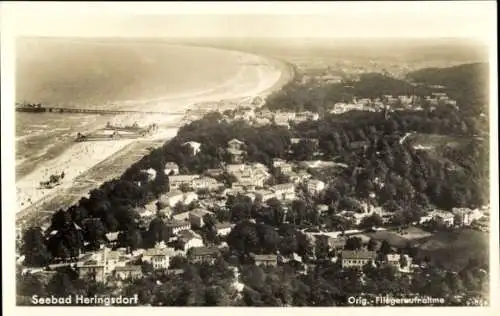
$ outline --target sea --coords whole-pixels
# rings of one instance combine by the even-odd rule
[[[221,87],[230,83],[237,75],[242,62],[241,55],[232,52],[203,47],[181,46],[158,41],[112,39],[20,38],[16,44],[16,101],[77,108],[96,108],[138,110],[145,107],[143,100],[155,100],[167,98],[181,98],[189,95],[206,93],[217,87]],[[82,114],[67,114],[45,113],[41,114],[16,112],[16,173],[18,179],[29,173],[42,163],[58,156],[72,144],[77,133],[89,131],[103,126],[110,117]]]

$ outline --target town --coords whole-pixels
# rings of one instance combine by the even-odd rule
[[[441,144],[426,134],[458,135],[463,138],[478,136],[477,121],[485,118],[483,114],[470,119],[461,114],[460,102],[444,92],[417,93],[418,85],[413,84],[406,94],[387,94],[383,88],[370,95],[356,93],[356,85],[365,80],[385,81],[379,77],[354,80],[322,75],[311,79],[300,75],[289,86],[266,100],[252,100],[245,104],[191,118],[174,139],[129,169],[121,178],[105,184],[71,208],[54,213],[51,222],[41,226],[18,227],[17,240],[20,292],[25,284],[39,283],[60,294],[76,294],[84,288],[77,280],[87,280],[103,285],[92,292],[138,294],[142,305],[244,305],[248,306],[347,305],[346,297],[351,293],[398,295],[402,293],[445,296],[449,305],[464,305],[480,296],[487,284],[487,270],[476,257],[454,265],[446,250],[462,233],[470,237],[488,233],[490,208],[482,193],[458,184],[472,167],[466,165],[481,158],[475,156],[465,163],[451,161],[450,155],[459,151],[478,156],[485,150],[472,150],[474,142],[463,148],[446,148],[436,154]],[[298,107],[286,102],[288,89],[324,89],[325,85],[345,94],[338,100],[325,100],[319,111],[308,105],[309,94]],[[202,284],[206,294],[177,284],[183,283]],[[278,280],[269,290],[264,290],[267,279]],[[483,180],[482,170],[469,173]]]

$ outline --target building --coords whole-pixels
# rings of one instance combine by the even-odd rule
[[[213,191],[219,189],[223,184],[218,182],[216,179],[209,177],[202,177],[192,180],[191,185],[191,187],[195,190],[204,190]]]
[[[252,254],[251,256],[253,259],[256,265],[269,266],[277,266],[278,260],[278,259],[277,255],[273,254]]]
[[[228,148],[230,148],[238,150],[242,150],[245,143],[237,139],[233,139],[229,141],[228,142]]]
[[[272,163],[273,167],[276,168],[277,168],[283,165],[284,164],[286,164],[286,161],[282,159],[278,158],[273,158]]]
[[[137,279],[142,277],[143,276],[142,269],[140,265],[129,265],[121,267],[117,267],[114,271],[115,277],[122,280],[129,279]]]
[[[311,180],[307,180],[306,185],[307,191],[312,195],[317,195],[325,189],[325,183],[322,181],[315,179],[309,179]]]
[[[266,201],[276,197],[276,195],[273,191],[265,190],[260,190],[255,192],[256,197],[258,197],[262,202],[266,202]]]
[[[101,261],[94,259],[90,259],[83,262],[77,262],[77,269],[79,273],[80,278],[85,279],[89,279],[93,280],[97,282],[105,282],[106,278],[104,263]]]
[[[459,208],[454,208],[453,207],[452,212],[454,216],[454,223],[455,225],[466,226],[470,226],[473,221],[478,220],[484,216],[484,215],[479,209]]]
[[[247,167],[245,164],[227,164],[225,168],[227,173],[232,174],[244,172]]]
[[[219,223],[215,224],[216,232],[217,230],[217,235],[222,236],[227,236],[231,231],[235,224],[227,222],[222,222],[224,223]]]
[[[385,259],[386,259],[387,264],[388,264],[395,267],[401,272],[410,272],[410,268],[412,265],[412,257],[406,254],[402,255],[398,254],[387,254]],[[402,262],[402,258],[404,257],[406,262],[403,267]]]
[[[194,180],[199,178],[199,175],[172,175],[168,177],[169,181],[170,191],[173,191],[180,190],[181,187],[184,186],[191,188]]]
[[[280,199],[281,200],[292,200],[296,198],[295,189],[295,184],[293,183],[287,183],[285,184],[279,184],[271,187],[271,192],[272,190],[275,194],[276,198]]]
[[[167,162],[165,166],[164,171],[165,175],[178,175],[179,173],[179,167],[176,163],[172,162]]]
[[[213,215],[213,212],[207,211],[209,210],[200,209],[196,209],[192,211],[191,211],[189,215],[189,220],[191,224],[191,226],[197,228],[201,228],[205,225],[204,220],[204,216],[207,215]]]
[[[169,261],[172,256],[174,256],[174,249],[170,248],[164,248],[156,247],[154,248],[148,249],[143,253],[142,257],[142,261],[151,263],[155,270],[168,269],[170,261]]]
[[[203,247],[204,245],[202,238],[202,237],[191,230],[185,230],[178,233],[178,241],[184,252],[188,251],[189,249],[199,247]]]
[[[206,175],[210,177],[218,177],[220,176],[225,172],[221,169],[207,169],[205,172]]]
[[[215,261],[220,255],[220,251],[218,248],[212,247],[194,247],[196,248],[191,248],[188,254],[188,258],[191,263],[201,263],[205,262],[208,263],[213,264]]]
[[[190,216],[190,212],[189,211],[185,211],[185,212],[178,213],[174,215],[172,215],[172,219],[178,221],[189,221]]]
[[[320,204],[316,205],[316,210],[318,213],[319,214],[324,214],[328,212],[329,210],[329,206],[324,204]]]
[[[343,268],[349,268],[354,267],[361,268],[367,264],[374,261],[376,257],[376,253],[372,251],[350,251],[344,250],[341,254],[342,259],[341,263]]]
[[[243,162],[244,160],[245,152],[242,150],[237,149],[233,148],[229,148],[226,150],[229,156],[230,163],[234,164],[238,164]]]
[[[433,220],[442,221],[444,225],[448,226],[449,227],[454,225],[454,219],[455,215],[453,213],[440,210],[433,210],[426,215],[421,217],[420,220],[420,224],[422,224],[431,220]]]
[[[151,168],[143,170],[139,171],[147,176],[147,181],[153,181],[156,177],[156,173],[157,173],[155,169]]]
[[[159,202],[167,206],[172,207],[173,207],[179,203],[182,203],[184,200],[184,193],[181,191],[175,190],[177,191],[171,191],[167,193],[162,195],[159,199]]]
[[[111,232],[106,234],[105,235],[109,246],[115,246],[117,244],[118,238],[120,232]]]
[[[187,146],[191,148],[193,155],[197,155],[201,150],[201,143],[196,142],[192,141],[191,141],[183,143],[183,146]]]
[[[293,170],[293,165],[289,163],[286,163],[279,166],[278,169],[281,173],[286,174],[291,173]]]
[[[188,192],[184,194],[184,198],[183,203],[186,205],[188,205],[198,200],[198,195],[194,192]]]
[[[177,235],[180,231],[187,230],[191,229],[191,225],[190,222],[186,221],[168,220],[165,224],[167,232],[170,235]]]

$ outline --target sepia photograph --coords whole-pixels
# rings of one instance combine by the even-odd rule
[[[2,124],[2,224],[4,256],[4,277],[10,277],[9,304],[35,314],[56,307],[78,308],[108,306],[126,310],[130,307],[369,307],[478,307],[491,310],[498,298],[498,205],[496,3],[476,1],[423,2],[249,3],[186,3],[177,5],[164,3],[34,3],[2,2]]]

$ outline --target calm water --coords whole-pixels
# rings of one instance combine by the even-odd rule
[[[237,55],[227,52],[205,48],[173,46],[160,43],[134,42],[122,40],[114,42],[101,42],[94,40],[79,41],[66,39],[22,39],[17,43],[16,80],[16,100],[69,107],[138,108],[133,104],[125,101],[147,100],[184,95],[197,92],[208,91],[227,82],[238,73],[238,66],[241,61]],[[71,144],[77,132],[94,129],[103,125],[109,117],[77,114],[73,115],[16,113],[16,147],[17,173],[19,177],[28,173],[41,162],[55,157]]]

